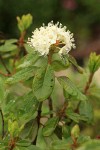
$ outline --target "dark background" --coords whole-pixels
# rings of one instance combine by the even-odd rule
[[[33,23],[28,31],[28,35],[26,36],[30,36],[32,31],[37,27],[39,27],[44,23],[46,24],[52,20],[56,23],[58,21],[67,26],[69,30],[74,33],[75,41],[76,39],[77,52],[75,51],[72,52],[74,56],[80,59],[87,56],[90,52],[91,51],[95,51],[100,54],[100,0],[0,0],[0,37],[11,38],[18,38],[19,36],[19,32],[17,26],[16,16],[21,16],[28,13],[32,14],[33,18]]]

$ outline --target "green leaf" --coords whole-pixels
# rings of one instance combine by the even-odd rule
[[[34,63],[41,57],[36,53],[30,53],[29,55],[28,53],[26,57],[25,55],[24,62],[17,67],[18,68],[24,68],[34,65]]]
[[[85,117],[88,123],[92,123],[93,121],[93,109],[90,102],[86,100],[87,101],[81,101],[79,107],[79,114]]]
[[[37,68],[38,67],[31,66],[30,67],[24,68],[15,74],[11,77],[7,79],[6,83],[11,84],[13,84],[23,80],[26,80],[33,76]]]
[[[86,100],[87,99],[85,95],[80,92],[82,91],[79,91],[79,90],[68,77],[62,76],[57,78],[59,82],[63,88],[65,93],[66,93],[68,99],[68,95],[73,97],[79,100]]]
[[[80,145],[85,143],[86,142],[91,140],[90,136],[80,135],[77,140],[77,143]]]
[[[70,132],[70,127],[67,125],[63,125],[62,128],[62,134],[63,138],[68,139],[66,138],[70,137],[71,133]]]
[[[6,40],[6,44],[18,43],[16,42],[19,40],[15,39],[8,39],[10,40]]]
[[[26,123],[27,122],[30,120],[34,119],[36,117],[37,113],[36,114],[38,106],[38,102],[36,98],[33,93],[34,92],[28,92],[30,93],[26,94],[23,96],[19,98],[19,106],[17,107],[19,107],[17,111],[18,114],[17,115],[18,119],[19,117],[20,122]],[[20,102],[20,101],[22,101],[21,105]],[[16,104],[15,106],[17,106]]]
[[[24,85],[23,83],[19,82],[15,84],[14,84],[10,86],[9,86],[7,95],[8,95],[9,98],[9,95],[13,95],[14,97],[19,96],[21,96],[27,93],[31,90],[29,87]],[[13,99],[15,98],[10,98],[10,100]],[[9,102],[9,100],[6,101]]]
[[[72,109],[68,108],[66,111],[66,113],[67,117],[73,120],[74,122],[79,123],[80,120],[86,121],[86,118],[85,117],[78,114],[74,112],[73,111]]]
[[[27,52],[30,53],[34,53],[35,52],[34,48],[25,43],[24,46]]]
[[[22,32],[23,32],[28,28],[30,28],[28,27],[32,24],[32,20],[33,18],[31,14],[26,14],[28,15],[24,15],[20,18],[21,17],[17,17],[18,25],[19,30]]]
[[[24,125],[25,124],[29,121],[35,118],[36,118],[37,114],[38,103],[39,103],[34,95],[32,91],[30,92],[29,92],[26,94],[22,96],[17,97],[19,98],[12,99],[7,103],[3,111],[5,112],[3,113],[7,115],[6,116],[10,117],[10,112],[12,116],[13,113],[15,115],[13,116],[17,118],[17,119],[20,123],[20,124]]]
[[[71,135],[73,139],[74,137],[74,139],[79,137],[80,133],[80,129],[78,124],[74,125],[74,126],[71,130]]]
[[[16,150],[45,150],[43,149],[42,149],[34,145],[29,145],[31,146],[26,147],[28,146],[17,146],[13,149]]]
[[[6,148],[6,146],[4,146],[0,145],[0,150],[5,150]]]
[[[100,140],[91,140],[85,143],[79,148],[76,150],[100,150]]]
[[[50,144],[54,141],[59,139],[59,137],[55,134],[57,133],[53,133],[52,135],[45,137],[44,137],[48,146],[48,150],[52,150],[50,148]],[[47,150],[47,149],[46,148],[46,150]]]
[[[34,145],[32,145],[28,147],[28,150],[46,150],[44,149],[43,149]]]
[[[44,128],[43,129],[43,136],[50,136],[54,131],[58,123],[59,119],[58,117],[54,117],[49,119],[48,120],[46,123]]]
[[[47,99],[51,94],[53,90],[54,86],[55,79],[54,77],[54,73],[51,66],[49,64],[46,68],[44,67],[41,68],[37,70],[37,71],[33,80],[33,92],[35,96],[36,96],[39,101],[42,101]]]
[[[90,88],[89,89],[89,93],[90,99],[92,96],[95,100],[97,98],[99,102],[100,98],[100,87],[98,86],[94,86]]]
[[[26,138],[30,140],[31,142],[34,141],[37,135],[38,131],[38,126],[36,118],[33,122],[33,120],[31,120],[25,124],[24,128],[21,132],[20,135],[22,139],[26,139]]]
[[[14,121],[8,120],[8,130],[11,136],[13,137],[17,137],[19,133],[19,126],[17,121]]]
[[[47,150],[47,145],[44,137],[42,133],[42,127],[40,127],[38,133],[37,137],[36,146],[42,148],[44,150],[45,150],[45,147]]]
[[[58,53],[54,53],[56,54],[53,54],[52,61],[52,66],[55,71],[58,71],[63,70],[69,67],[69,62],[67,58],[65,58],[67,57],[63,58],[58,55]]]
[[[2,140],[0,135],[0,150],[6,150],[7,145],[8,147],[8,142],[9,142],[7,138],[3,139]]]
[[[4,82],[2,78],[0,76],[0,105],[2,103],[5,98],[5,93]]]
[[[90,56],[89,60],[89,64],[88,64],[90,72],[93,73],[94,73],[99,69],[100,65],[100,55],[96,55],[96,53],[91,53]]]
[[[71,147],[71,146],[70,142],[68,142],[65,140],[59,140],[52,142],[51,149],[49,150],[72,150]]]
[[[83,73],[84,72],[83,68],[79,66],[75,58],[72,56],[68,54],[67,57],[67,58],[69,61],[70,62],[76,67],[79,72],[79,73]]]
[[[7,52],[12,51],[17,49],[17,45],[13,44],[17,42],[17,39],[9,39],[11,40],[6,40],[4,44],[0,46],[0,52]]]
[[[16,143],[16,147],[17,146],[27,147],[31,145],[31,143],[27,140],[23,139],[25,140],[21,140]]]

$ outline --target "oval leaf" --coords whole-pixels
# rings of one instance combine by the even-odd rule
[[[70,63],[74,65],[77,69],[79,73],[83,73],[84,72],[83,68],[79,66],[75,58],[72,56],[68,54],[67,57]]]
[[[73,96],[74,97],[79,100],[86,100],[87,99],[85,95],[80,92],[82,91],[79,91],[79,90],[68,77],[62,76],[57,78],[59,79],[58,80],[61,85],[63,88],[65,93],[68,93],[65,95]],[[68,97],[69,96],[67,96],[67,97]]]
[[[86,119],[88,123],[92,123],[93,121],[93,109],[90,102],[88,101],[81,101],[80,105],[79,106],[79,111],[80,115],[84,116]]]
[[[24,68],[34,65],[34,63],[41,57],[36,53],[29,53],[31,54],[26,54],[28,55],[24,57],[24,62],[17,67],[18,68]]]
[[[90,141],[85,143],[84,145],[77,149],[78,150],[100,150],[100,140],[90,140]]]
[[[54,131],[58,123],[59,119],[58,117],[52,117],[54,118],[50,118],[46,123],[44,128],[43,129],[43,136],[50,136]]]
[[[11,77],[7,79],[7,81],[6,82],[10,84],[13,84],[18,82],[22,80],[26,80],[33,76],[35,71],[36,71],[37,67],[31,66],[30,67],[24,68]]]
[[[37,72],[34,78],[33,83],[33,90],[34,94],[40,102],[41,101],[42,101],[47,99],[51,94],[53,90],[55,80],[54,82],[55,78],[54,77],[54,73],[51,66],[49,64],[46,68],[44,67],[40,68]]]

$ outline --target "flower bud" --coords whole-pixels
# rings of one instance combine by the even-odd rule
[[[29,14],[25,15],[24,15],[20,18],[21,17],[17,17],[18,25],[19,30],[22,32],[24,32],[28,27],[29,29],[29,27],[32,23],[32,16]]]
[[[74,138],[74,139],[79,137],[80,131],[80,129],[78,125],[77,124],[72,128],[71,133],[72,138]]]

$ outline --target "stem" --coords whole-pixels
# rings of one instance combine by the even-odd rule
[[[90,87],[90,85],[92,81],[94,73],[91,73],[89,77],[88,82],[87,82],[85,87],[84,90],[84,94],[88,94],[87,93]]]
[[[51,64],[52,60],[52,56],[54,51],[53,49],[50,49],[50,51],[48,55],[48,64]]]
[[[53,110],[53,106],[51,97],[49,97],[48,102],[50,111],[52,112]],[[51,119],[53,117],[53,113],[51,113],[50,116]]]
[[[39,129],[40,124],[41,114],[42,110],[41,112],[42,106],[42,102],[40,102],[38,110],[38,114],[37,119],[38,127]]]
[[[10,74],[10,72],[6,66],[1,55],[0,54],[0,59],[4,67],[8,74]]]
[[[38,131],[39,129],[39,128],[41,124],[40,119],[41,119],[41,115],[42,109],[41,111],[42,107],[42,102],[40,102],[38,110],[37,121],[38,125]],[[32,144],[36,145],[37,138],[38,134],[38,132],[37,130],[37,134],[34,141],[33,140]]]
[[[51,54],[49,54],[48,57],[48,64],[51,64]]]
[[[84,92],[82,92],[86,95],[90,87],[93,77],[94,73],[91,73],[89,76],[88,83],[87,81],[86,85],[84,89]],[[80,101],[77,106],[76,110],[74,111],[77,113],[79,113],[79,106],[81,102],[82,101]]]
[[[8,146],[9,146],[9,149],[7,150],[13,150],[15,148],[16,144],[16,139],[11,139]]]
[[[73,142],[74,143],[70,146],[72,146],[72,150],[75,150],[78,146],[77,139],[76,138],[72,138]]]
[[[24,40],[26,33],[26,31],[23,31],[20,36],[20,37],[18,41],[18,52],[15,56],[14,61],[13,59],[13,64],[14,72],[16,72],[15,65],[16,62],[19,58],[20,52],[21,50],[24,46]],[[25,51],[25,53],[26,53],[26,52]]]
[[[4,137],[4,118],[2,110],[0,108],[0,112],[2,120],[2,140]]]
[[[65,111],[67,107],[67,102],[65,101],[61,109],[58,113],[57,115],[58,115],[60,119],[65,116]]]
[[[18,45],[18,53],[16,54],[14,59],[13,60],[13,64],[14,72],[16,72],[15,65],[16,61],[20,58],[19,57],[20,50]]]
[[[4,73],[0,71],[0,74],[6,77],[8,77],[12,75],[10,74],[4,74]]]
[[[24,40],[26,32],[27,31],[23,31],[21,34],[21,35],[19,39],[19,46],[21,46],[22,47],[24,43]]]

